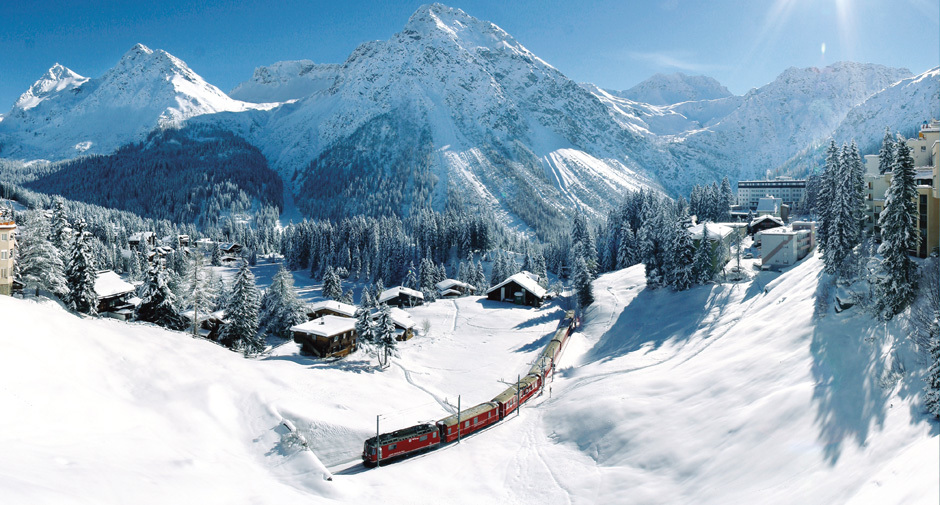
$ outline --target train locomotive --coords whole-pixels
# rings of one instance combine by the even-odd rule
[[[423,423],[369,438],[364,443],[362,458],[364,466],[374,467],[381,462],[390,462],[405,456],[435,449],[441,445],[450,443],[499,422],[541,391],[547,380],[554,372],[556,362],[568,338],[575,328],[576,324],[573,311],[568,311],[552,339],[542,351],[526,376],[522,378],[488,402],[481,403],[432,423]]]

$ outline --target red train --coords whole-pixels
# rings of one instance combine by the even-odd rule
[[[498,422],[517,409],[522,404],[537,394],[554,371],[555,364],[568,338],[576,326],[573,311],[568,311],[554,336],[544,349],[526,376],[491,400],[469,408],[437,421],[433,424],[425,423],[372,437],[365,441],[362,455],[363,463],[367,466],[374,466],[381,462],[391,461],[409,454],[435,449],[442,444],[446,444],[473,433]]]

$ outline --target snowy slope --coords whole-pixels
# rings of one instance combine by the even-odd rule
[[[707,76],[690,76],[679,72],[671,74],[658,73],[633,87],[627,90],[611,93],[624,98],[654,105],[667,105],[676,104],[682,102],[710,100],[729,97],[733,94],[715,79]]]
[[[526,368],[553,332],[563,310],[553,303],[538,310],[468,298],[440,301],[410,311],[418,322],[427,319],[432,330],[401,345],[401,356],[387,372],[375,372],[372,361],[358,354],[336,362],[298,357],[294,343],[280,347],[268,358],[250,361],[210,343],[145,325],[75,318],[54,305],[0,297],[0,317],[11,331],[0,332],[0,399],[16,414],[0,418],[0,494],[17,503],[289,503],[300,501],[354,503],[479,503],[482,498],[501,503],[678,503],[933,504],[940,500],[938,424],[925,421],[918,402],[924,365],[912,359],[901,325],[884,326],[853,310],[814,319],[815,295],[822,264],[814,255],[783,274],[764,272],[751,282],[698,287],[682,293],[644,288],[642,265],[604,275],[594,283],[596,299],[562,355],[552,389],[523,407],[520,413],[457,444],[375,470],[363,471],[356,461],[363,440],[374,432],[377,413],[384,432],[448,414],[460,393],[462,407],[491,399]],[[301,451],[278,425],[287,418],[306,439],[313,452]],[[321,462],[331,469],[333,482],[325,482]]]
[[[329,88],[335,81],[341,68],[338,64],[316,64],[309,60],[298,60],[296,61],[284,61],[256,68],[251,79],[236,86],[228,95],[232,98],[246,102],[263,103],[283,102],[298,99]]]
[[[238,111],[262,107],[233,100],[188,68],[184,62],[162,50],[152,50],[139,43],[125,54],[115,67],[96,79],[84,78],[57,63],[18,100],[0,125],[0,156],[24,159],[39,157],[53,159],[70,158],[83,153],[108,153],[131,141],[138,140],[157,127],[176,125],[193,116],[224,111]]]

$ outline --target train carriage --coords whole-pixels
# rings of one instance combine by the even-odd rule
[[[500,418],[497,404],[493,402],[485,402],[460,412],[459,415],[459,430],[458,427],[458,415],[454,414],[436,422],[443,442],[450,442],[458,439],[458,432],[461,437],[466,436],[498,421]]]
[[[493,399],[492,401],[498,405],[499,418],[501,419],[505,417],[517,408],[518,404],[517,389],[515,385],[508,388]]]
[[[379,453],[376,449],[376,436],[365,440],[362,457],[364,464],[374,467],[379,461],[379,455],[382,462],[404,456],[404,455],[436,447],[441,441],[438,427],[429,423],[424,423],[385,434],[381,434],[378,438]]]

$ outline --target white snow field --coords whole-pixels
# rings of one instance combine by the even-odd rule
[[[854,309],[814,319],[820,262],[812,256],[783,274],[764,272],[748,283],[703,286],[682,293],[645,289],[642,265],[602,276],[595,283],[596,300],[563,353],[551,389],[505,420],[456,444],[368,471],[357,463],[363,440],[373,434],[380,413],[382,432],[449,415],[459,393],[464,408],[493,398],[521,373],[551,336],[563,312],[558,301],[533,310],[470,297],[409,309],[418,324],[427,319],[431,332],[401,344],[401,355],[383,372],[362,352],[337,362],[302,358],[292,342],[263,359],[246,359],[214,344],[147,325],[72,316],[53,303],[0,297],[0,403],[0,495],[2,503],[175,503],[479,503],[666,503],[935,504],[940,500],[938,426],[922,417],[919,397],[924,366],[906,350],[901,329],[877,324]],[[311,450],[280,424],[287,419]]]

